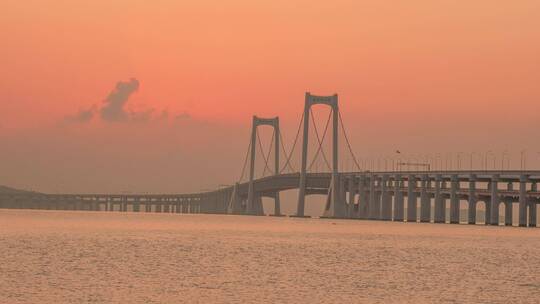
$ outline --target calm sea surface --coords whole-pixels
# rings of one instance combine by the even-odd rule
[[[453,303],[540,303],[540,229],[454,225],[414,224],[366,221],[199,215],[0,210],[0,303],[330,303],[434,303],[438,302]]]

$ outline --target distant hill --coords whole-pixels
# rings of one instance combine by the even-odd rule
[[[20,190],[18,189],[12,188],[5,186],[0,185],[0,194],[8,194],[25,193],[33,193],[33,191]]]

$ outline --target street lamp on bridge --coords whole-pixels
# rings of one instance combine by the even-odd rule
[[[521,151],[520,152],[521,159],[520,162],[520,168],[522,171],[526,169],[526,149],[525,149]]]
[[[484,155],[484,170],[487,171],[488,169],[488,156],[493,153],[491,150],[488,150]]]

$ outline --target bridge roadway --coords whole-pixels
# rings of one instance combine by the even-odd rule
[[[429,171],[367,172],[344,172],[338,174],[338,202],[333,204],[330,195],[332,191],[332,173],[307,173],[306,195],[327,195],[327,201],[323,217],[403,221],[411,222],[460,223],[460,209],[467,209],[467,223],[473,224],[477,223],[478,204],[483,202],[486,216],[485,224],[537,227],[537,206],[540,202],[540,194],[537,185],[540,180],[540,171]],[[245,214],[249,189],[248,182],[208,192],[185,194],[48,194],[24,191],[8,193],[0,193],[0,208],[71,210],[152,212],[228,214]],[[262,197],[276,198],[279,192],[299,188],[300,173],[269,176],[254,180],[253,187],[255,200],[262,210]],[[518,222],[513,222],[513,210],[519,211]],[[276,200],[276,215],[280,215],[279,200]],[[504,206],[504,220],[499,212],[501,204]]]

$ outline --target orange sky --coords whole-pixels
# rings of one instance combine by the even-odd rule
[[[231,176],[237,176],[242,161],[252,115],[282,116],[285,138],[292,138],[302,109],[304,91],[320,94],[339,93],[342,112],[359,158],[390,154],[398,147],[411,153],[509,151],[518,167],[519,151],[526,148],[532,165],[540,148],[538,140],[540,97],[540,1],[507,1],[313,1],[24,1],[4,0],[0,5],[0,137],[4,143],[0,184],[37,188],[46,191],[119,191],[126,189],[152,191],[193,191],[231,181]],[[99,109],[118,81],[126,82],[135,77],[140,84],[138,90],[129,96],[125,109],[139,113],[154,109],[153,118],[144,122],[106,122],[96,112],[89,122],[79,123],[69,120],[82,109]],[[145,171],[159,176],[159,180],[147,181]],[[168,114],[167,119],[157,119],[164,109]],[[186,172],[200,171],[195,179]],[[168,165],[175,173],[163,173]]]

